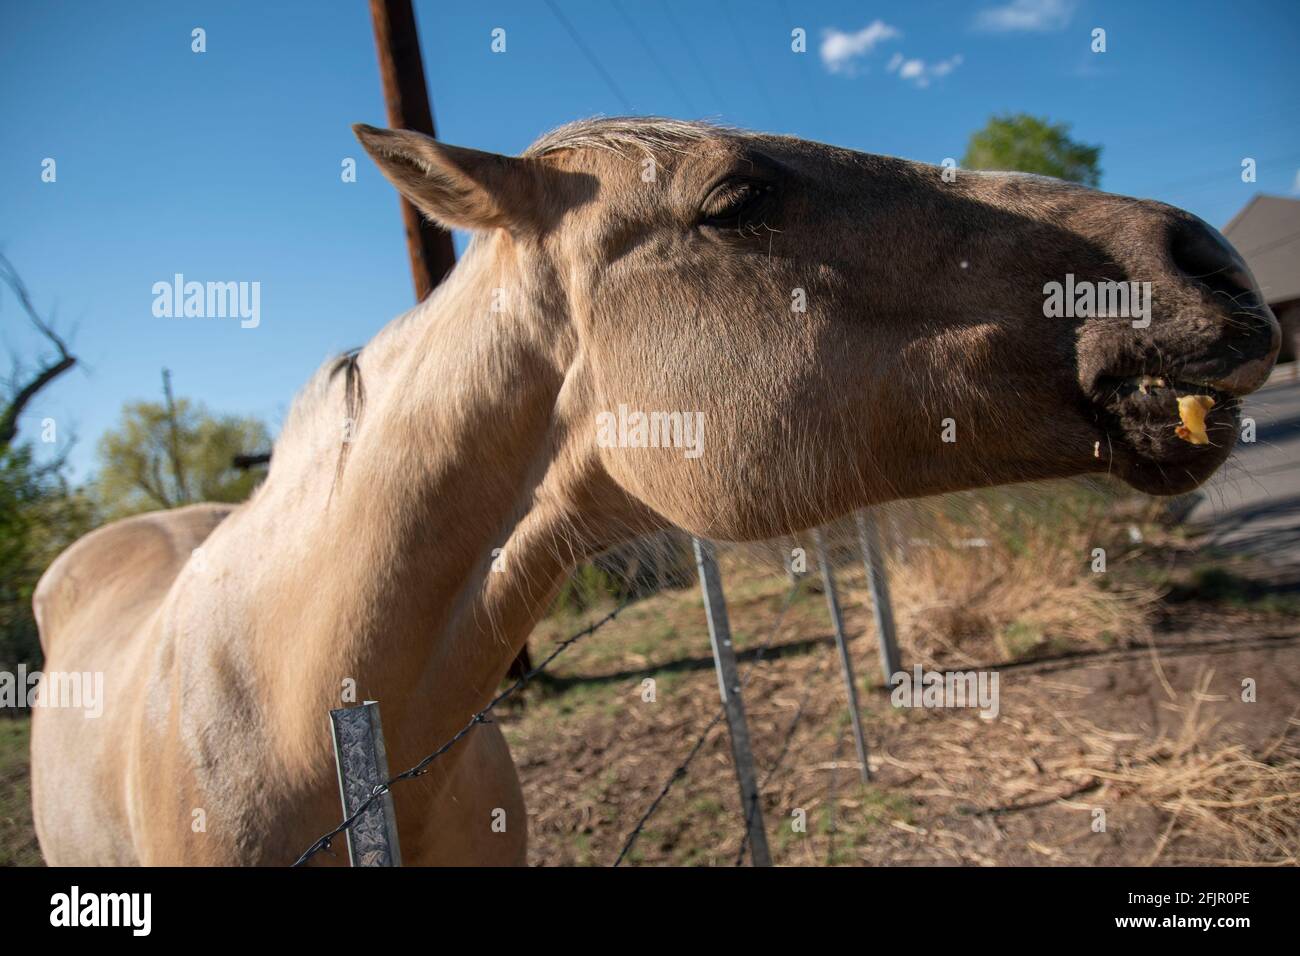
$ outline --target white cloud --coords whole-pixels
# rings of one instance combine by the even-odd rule
[[[902,79],[912,81],[920,88],[927,88],[932,80],[945,77],[963,63],[963,57],[959,54],[944,60],[928,63],[918,58],[907,59],[900,53],[896,53],[887,64],[887,70],[898,75]]]
[[[902,32],[878,19],[855,33],[849,33],[830,28],[824,30],[820,51],[822,62],[830,72],[852,75],[858,70],[856,61],[870,54],[879,43],[902,36]]]
[[[1300,170],[1297,171],[1291,192],[1296,195],[1300,195]]]
[[[947,60],[937,62],[930,67],[930,75],[937,77],[942,77],[947,75],[963,62],[962,55],[955,55]]]
[[[900,66],[898,72],[900,78],[909,79],[924,77],[925,65],[923,61],[919,59],[910,59],[903,62]]]
[[[983,10],[977,15],[975,23],[977,28],[993,32],[1046,32],[1062,30],[1067,26],[1074,12],[1075,0],[1011,0],[1004,5]]]

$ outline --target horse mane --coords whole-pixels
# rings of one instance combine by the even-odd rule
[[[291,447],[313,432],[317,420],[331,399],[333,385],[338,375],[343,374],[344,433],[339,448],[330,494],[344,472],[355,433],[356,424],[365,408],[366,391],[360,363],[363,347],[354,347],[326,360],[310,378],[293,402],[272,454],[272,466],[277,458],[283,458]]]
[[[721,135],[744,136],[749,134],[734,128],[698,121],[688,121],[657,117],[596,117],[565,124],[545,134],[525,150],[522,155],[538,157],[564,150],[583,149],[598,149],[625,155],[636,152],[658,158],[667,153],[683,153],[699,142]]]
[[[363,409],[365,398],[365,391],[358,359],[362,348],[358,347],[348,350],[336,359],[329,368],[328,380],[332,381],[341,370],[345,374],[344,389],[345,423],[345,434],[340,446],[331,493],[343,473],[352,442],[353,430]]]

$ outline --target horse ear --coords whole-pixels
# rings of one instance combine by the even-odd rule
[[[449,145],[414,131],[382,129],[355,123],[352,130],[388,180],[422,212],[445,227],[479,231],[500,227],[516,231],[537,223],[539,167],[528,160]]]

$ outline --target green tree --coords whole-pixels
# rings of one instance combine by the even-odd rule
[[[19,664],[39,666],[41,655],[31,603],[32,595],[41,574],[63,549],[95,526],[95,510],[87,495],[69,489],[62,473],[62,460],[40,465],[35,462],[30,445],[0,447],[0,669],[8,670]]]
[[[21,664],[38,667],[42,660],[31,602],[32,595],[42,572],[61,550],[94,526],[94,509],[85,495],[70,490],[64,480],[62,456],[38,465],[30,445],[17,443],[21,421],[41,392],[78,363],[52,322],[39,313],[32,297],[14,266],[0,253],[0,286],[8,288],[39,343],[33,355],[10,354],[11,375],[0,381],[0,670],[10,670]]]
[[[1099,185],[1101,172],[1099,166],[1101,147],[1085,145],[1069,137],[1069,124],[1054,124],[1046,119],[1022,114],[993,116],[983,129],[976,131],[970,138],[962,164],[966,169],[1017,171],[1046,175],[1094,187]]]
[[[269,447],[271,441],[266,426],[254,417],[218,416],[183,398],[172,400],[169,386],[163,403],[143,401],[126,404],[120,425],[102,435],[98,447],[99,468],[95,484],[96,497],[111,517],[205,501],[236,502],[246,499],[264,475],[264,469],[237,469],[232,462],[237,455]]]

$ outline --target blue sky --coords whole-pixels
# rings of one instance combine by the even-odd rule
[[[130,399],[159,397],[161,367],[171,368],[176,390],[219,411],[258,415],[277,430],[297,389],[328,355],[362,343],[413,302],[397,200],[350,134],[351,122],[385,123],[368,10],[365,2],[63,2],[5,3],[0,14],[0,243],[43,309],[67,332],[83,365],[46,390],[24,418],[24,437],[36,439],[42,418],[56,419],[60,442],[77,435],[70,459],[80,480],[93,470],[95,442]],[[962,154],[968,136],[996,112],[1025,111],[1072,124],[1075,137],[1102,146],[1103,189],[1177,203],[1220,227],[1257,191],[1292,195],[1300,166],[1300,104],[1294,67],[1300,47],[1300,5],[1293,2],[1094,2],[1059,0],[876,3],[763,0],[554,0],[581,47],[546,2],[415,2],[439,135],[450,143],[516,153],[545,130],[578,117],[629,112],[716,120],[936,163]],[[229,320],[154,318],[152,285],[177,273],[196,280],[261,282],[261,323],[253,330]],[[11,295],[0,292],[0,345],[28,356],[34,346]],[[791,52],[791,29],[807,30],[808,52]],[[1241,182],[1242,158],[1257,160],[1258,182]],[[357,159],[357,183],[340,181],[345,157]],[[191,30],[206,30],[207,52],[191,52]],[[1089,50],[1095,27],[1106,29],[1106,53]],[[493,29],[505,29],[506,52],[491,52]],[[57,181],[40,180],[45,158],[56,160]]]

